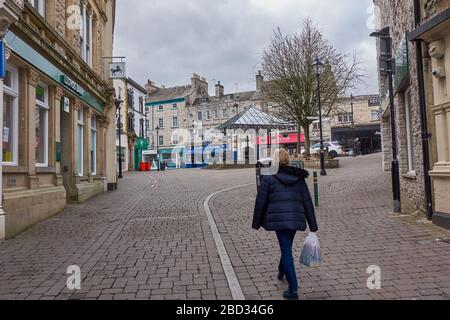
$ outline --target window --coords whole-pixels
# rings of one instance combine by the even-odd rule
[[[320,130],[320,122],[314,122],[313,125],[313,130],[317,131]]]
[[[163,105],[159,105],[158,109],[159,111],[163,111],[164,110],[164,106]]]
[[[177,145],[178,143],[178,136],[175,132],[175,134],[173,134],[172,139],[172,145]]]
[[[159,146],[163,146],[164,144],[164,137],[165,136],[161,135],[159,137]]]
[[[409,88],[405,93],[405,103],[406,125],[407,142],[408,160],[408,169],[410,173],[415,173],[416,167],[415,156],[415,152],[414,148],[415,144],[413,133],[413,124],[411,108],[411,94]]]
[[[91,119],[91,140],[90,149],[91,147],[90,153],[91,173],[94,177],[97,173],[97,154],[96,156],[97,148],[97,121],[95,116],[94,115]]]
[[[208,109],[206,112],[206,120],[209,120],[207,121],[211,120],[211,113]]]
[[[2,142],[3,165],[17,165],[18,161],[18,98],[19,94],[18,89],[18,73],[17,69],[10,65],[8,65],[5,79],[4,80],[4,91],[3,96],[4,100],[3,111],[3,132]]]
[[[198,111],[197,113],[197,117],[198,121],[202,121],[203,119],[203,112],[202,111]]]
[[[349,123],[353,121],[353,115],[350,113],[346,113],[344,114],[338,115],[338,122],[341,123]]]
[[[380,121],[380,112],[378,111],[372,111],[372,121]]]
[[[178,109],[178,105],[176,103],[174,104],[173,104],[172,108],[173,110],[177,110]]]
[[[159,118],[159,124],[158,125],[160,129],[163,129],[164,127],[164,119],[163,118]]]
[[[41,15],[45,17],[45,0],[28,0],[28,1]]]
[[[218,119],[219,118],[219,114],[218,110],[214,110],[214,119]]]
[[[228,111],[225,107],[223,110],[223,118],[228,118]]]
[[[48,167],[48,116],[49,112],[48,97],[48,88],[45,84],[39,83],[36,88],[36,96],[35,119],[35,146],[36,166],[41,167]]]
[[[81,107],[78,111],[77,126],[77,136],[76,141],[77,159],[76,164],[77,172],[78,176],[83,176],[84,172],[83,162],[84,154],[84,140],[83,142],[84,136],[83,132],[84,130],[84,113],[82,108]]]
[[[178,117],[173,117],[172,120],[172,128],[178,128]]]
[[[144,112],[144,99],[141,95],[139,98],[139,112],[143,114]]]
[[[135,119],[134,121],[135,117],[134,112],[130,112],[128,115],[128,131],[131,132],[135,132]]]
[[[88,13],[86,9],[86,5],[80,5],[81,17],[82,21],[80,31],[80,42],[81,56],[84,61],[90,66],[92,66],[92,14]]]

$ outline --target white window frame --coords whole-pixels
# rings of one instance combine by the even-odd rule
[[[44,17],[45,17],[45,11],[46,7],[45,4],[45,0],[29,0],[28,1],[39,13],[41,15]],[[37,8],[35,5],[35,1],[39,2]]]
[[[89,14],[86,9],[86,4],[80,6],[82,23],[81,24],[80,34],[81,56],[84,61],[90,66],[92,67],[92,34],[93,36],[92,29],[92,25],[93,27],[92,20],[93,22],[92,14]]]
[[[217,109],[215,109],[214,112],[214,119],[217,119],[215,120],[219,119],[219,113]]]
[[[202,121],[203,119],[203,112],[201,111],[197,111],[197,119],[198,121]]]
[[[222,115],[224,119],[228,119],[229,118],[229,114],[227,109],[225,108],[223,108],[222,113]]]
[[[160,129],[164,129],[164,118],[159,118],[158,121],[158,125]]]
[[[408,100],[408,95],[410,98],[410,89],[409,89],[405,91],[404,96],[405,111],[406,129],[407,150],[408,158],[407,156],[408,166],[408,174],[415,175],[416,173],[416,168],[412,166],[414,162],[413,159],[414,155],[413,144],[413,138],[411,130],[411,104],[409,98]]]
[[[1,162],[5,166],[18,166],[18,151],[19,129],[18,121],[19,101],[19,76],[18,69],[8,63],[7,67],[7,71],[9,71],[11,76],[11,87],[4,85],[3,90],[3,94],[9,96],[13,98],[13,119],[12,128],[8,128],[13,131],[13,145],[12,149],[13,155],[13,162]],[[2,135],[2,142],[3,140],[3,132]]]
[[[84,176],[84,122],[84,112],[83,108],[80,107],[80,108],[77,113],[77,147],[76,145],[77,157],[76,161],[77,169],[77,175],[81,177]],[[78,133],[81,128],[81,135],[80,137]],[[80,138],[80,141],[78,141],[78,138]],[[80,160],[81,158],[81,163],[79,162]]]
[[[176,133],[175,132],[172,136],[172,145],[177,145],[179,141],[178,140],[178,134]]]
[[[91,165],[90,172],[91,170],[91,175],[96,176],[97,174],[97,131],[98,133],[97,124],[97,119],[95,115],[93,115],[91,119],[91,144],[90,142],[91,148],[90,152],[94,151],[93,152],[93,155],[91,159]],[[93,171],[92,169],[92,165],[94,169]]]
[[[164,135],[159,135],[158,139],[159,147],[164,146]]]
[[[176,116],[172,117],[172,128],[178,128],[178,118],[179,117]]]
[[[210,110],[207,110],[206,113],[206,119],[207,121],[211,120],[211,114]]]
[[[41,101],[37,99],[35,99],[36,108],[35,107],[35,112],[37,111],[36,109],[41,109],[45,110],[44,127],[44,146],[43,144],[44,150],[44,162],[42,163],[38,163],[36,158],[36,167],[48,167],[49,151],[49,142],[48,144],[49,136],[49,109],[50,111],[49,102],[48,87],[45,83],[39,82],[37,86],[43,87],[44,91],[44,102]]]

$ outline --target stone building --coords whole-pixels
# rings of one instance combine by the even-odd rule
[[[380,105],[378,95],[359,95],[361,96],[349,97],[344,98],[339,101],[334,112],[333,116],[330,117],[331,121],[331,140],[340,142],[343,147],[348,150],[353,148],[353,139],[358,139],[360,151],[363,155],[381,151],[381,142]],[[353,103],[353,113],[352,110],[352,101]]]
[[[118,160],[121,155],[122,169],[125,173],[125,171],[139,170],[139,164],[142,160],[142,150],[148,149],[147,134],[148,120],[145,108],[146,89],[130,78],[118,79],[114,80],[114,86],[116,93],[120,95],[124,102],[120,110],[121,114],[120,118],[123,125],[123,131],[117,136],[116,141]],[[119,153],[119,147],[123,148]],[[121,142],[119,146],[119,135]]]
[[[378,18],[380,28],[390,27],[390,33],[393,40],[393,50],[396,60],[394,83],[398,156],[400,169],[403,212],[416,210],[427,211],[429,218],[433,217],[434,222],[441,225],[449,226],[450,206],[450,166],[448,116],[449,112],[449,82],[450,32],[450,0],[416,0],[412,1],[402,0],[397,1],[375,0],[381,14]],[[389,102],[387,91],[387,77],[381,75],[380,84],[383,110],[382,127],[384,169],[389,172],[392,152],[390,123]],[[429,185],[429,175],[432,179]]]
[[[191,80],[191,85],[169,88],[157,88],[154,82],[149,81],[147,85],[148,98],[146,104],[149,114],[151,130],[150,147],[154,149],[158,145],[163,160],[173,163],[177,166],[186,165],[192,165],[191,158],[188,154],[190,148],[196,149],[195,162],[201,163],[201,148],[215,140],[220,140],[221,133],[215,130],[218,126],[241,112],[246,108],[255,107],[264,111],[271,111],[271,105],[264,101],[261,89],[264,79],[260,72],[256,76],[256,90],[252,91],[226,94],[224,86],[219,82],[215,85],[215,96],[208,95],[208,81],[195,73]],[[251,136],[251,145],[256,144],[256,137]]]
[[[414,0],[417,6],[416,15],[416,24],[414,29],[408,36],[409,40],[415,43],[418,48],[422,49],[422,53],[418,59],[419,71],[423,73],[423,84],[419,81],[419,93],[422,99],[427,118],[427,138],[429,138],[429,152],[428,156],[430,160],[429,174],[431,178],[432,206],[433,221],[439,225],[450,229],[450,0]]]
[[[5,237],[11,237],[34,224],[61,211],[69,201],[81,202],[116,185],[115,156],[115,120],[114,89],[109,79],[104,57],[112,55],[112,49],[115,9],[115,1],[38,0],[26,1],[18,14],[18,20],[11,25],[4,39],[7,47],[7,74],[4,80],[3,135],[3,194],[5,217],[4,229]]]

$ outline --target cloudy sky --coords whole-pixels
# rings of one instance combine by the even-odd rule
[[[367,84],[360,88],[358,94],[377,93],[375,41],[367,36],[370,32],[368,25],[372,0],[183,0],[117,0],[118,5],[117,12],[114,55],[126,57],[128,76],[143,84],[149,79],[153,80],[159,85],[172,86],[189,84],[192,73],[196,72],[210,81],[210,93],[214,91],[213,83],[219,80],[225,87],[225,93],[235,92],[237,87],[239,91],[255,90],[255,75],[259,68],[263,50],[269,44],[275,28],[280,27],[283,33],[297,32],[304,18],[311,17],[320,27],[329,41],[342,52],[351,54],[356,53],[364,66]]]

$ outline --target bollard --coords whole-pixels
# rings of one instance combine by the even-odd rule
[[[318,176],[317,172],[315,172],[313,173],[314,183],[314,197],[315,207],[319,207],[319,195],[318,180]]]

